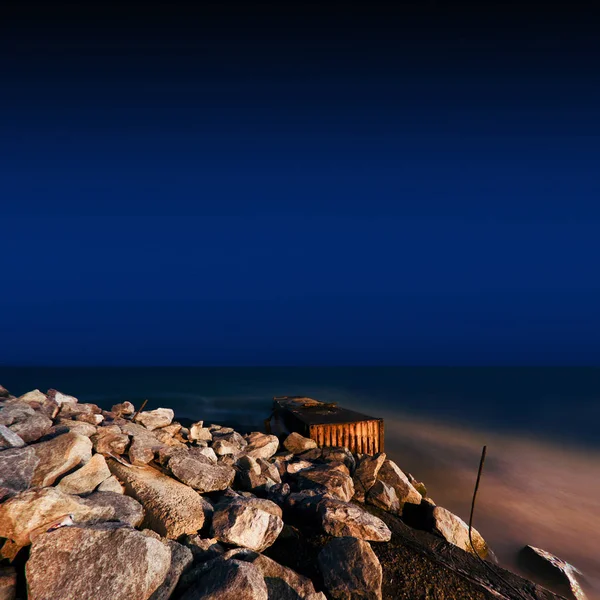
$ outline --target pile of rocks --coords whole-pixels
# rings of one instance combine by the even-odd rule
[[[186,428],[176,421],[172,410],[163,408],[137,413],[130,402],[119,403],[109,411],[54,390],[43,393],[36,389],[16,399],[0,386],[0,537],[5,539],[0,552],[3,563],[24,564],[24,571],[14,566],[0,566],[0,598],[15,598],[26,588],[29,600],[80,598],[100,600],[164,600],[168,598],[257,600],[382,598],[382,567],[369,542],[386,543],[393,535],[384,521],[368,511],[369,507],[403,517],[412,526],[435,533],[470,553],[466,523],[423,496],[424,489],[383,454],[373,456],[352,454],[345,448],[317,448],[316,443],[293,432],[281,443],[277,436],[256,432],[244,436],[230,428],[198,422]],[[324,540],[307,571],[315,575],[309,578],[284,565],[286,558],[274,552],[274,543],[303,533]],[[488,547],[475,531],[475,550],[484,558]]]

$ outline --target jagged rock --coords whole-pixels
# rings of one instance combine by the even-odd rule
[[[82,499],[85,504],[92,507],[107,508],[112,510],[107,520],[114,520],[122,522],[134,527],[140,526],[144,519],[144,511],[142,505],[133,498],[122,494],[108,491],[97,491]]]
[[[8,427],[13,424],[22,421],[35,414],[35,410],[25,403],[15,400],[0,405],[0,424]]]
[[[90,403],[80,403],[74,404],[70,403],[66,403],[61,406],[59,417],[69,419],[76,419],[77,416],[82,415],[102,414],[102,410],[97,405]]]
[[[120,426],[120,431],[124,434],[131,436],[134,443],[146,446],[156,453],[170,444],[165,444],[162,440],[158,438],[159,430],[151,431],[143,426],[135,423],[128,422]],[[168,435],[166,437],[171,442],[174,440]]]
[[[104,416],[101,414],[97,414],[94,413],[90,414],[80,414],[76,415],[74,420],[81,422],[87,423],[95,426],[100,425],[104,420]]]
[[[40,412],[35,412],[23,420],[17,422],[9,426],[9,429],[21,437],[25,443],[31,443],[36,441],[45,435],[46,435],[53,425],[52,420]]]
[[[32,446],[5,450],[0,453],[0,501],[19,492],[29,488],[35,471],[39,463],[39,459],[36,453]]]
[[[408,472],[407,477],[410,483],[419,493],[423,498],[427,497],[427,490],[425,484],[416,480],[410,473],[409,474]]]
[[[385,460],[378,473],[378,479],[395,489],[401,508],[406,503],[420,504],[422,497],[410,482],[408,478],[402,471],[397,464],[390,460]]]
[[[111,476],[110,471],[102,454],[94,454],[86,464],[74,472],[62,478],[57,487],[66,493],[75,494],[85,494],[93,492],[96,487]]]
[[[227,454],[218,457],[218,464],[221,466],[232,467],[234,466],[236,462],[236,457],[233,455]]]
[[[66,527],[41,535],[32,545],[30,556],[26,566],[29,600],[47,600],[51,598],[63,598],[105,600],[147,600],[166,578],[171,562],[171,551],[167,545],[128,527],[119,527],[112,524],[104,524],[92,527]]]
[[[107,462],[112,473],[125,485],[126,493],[140,502],[144,508],[146,514],[144,522],[147,526],[167,538],[175,539],[184,534],[193,534],[202,528],[205,519],[204,512],[205,508],[202,497],[191,488],[150,467],[127,467],[110,458]]]
[[[472,528],[473,547],[469,541],[468,526],[463,520],[446,509],[432,504],[425,499],[419,504],[406,503],[403,508],[402,518],[409,526],[438,535],[447,541],[470,553],[477,553],[480,557],[486,559],[489,549],[484,539],[476,529]]]
[[[58,419],[54,428],[59,432],[63,427],[65,432],[69,431],[81,434],[87,437],[91,437],[97,433],[97,427],[89,423],[76,420],[66,419]]]
[[[17,600],[17,573],[15,568],[10,566],[0,567],[0,600]]]
[[[383,576],[381,564],[369,544],[363,540],[350,537],[343,537],[331,541],[322,549],[318,556],[318,564],[328,593],[333,600],[382,600],[382,580]]]
[[[125,490],[124,487],[114,475],[112,475],[104,481],[98,486],[97,491],[104,492],[111,492],[120,494],[124,494]]]
[[[192,456],[204,456],[210,460],[211,462],[216,463],[218,459],[213,449],[209,447],[194,447],[189,449]]]
[[[30,403],[36,403],[42,405],[47,402],[48,398],[46,394],[42,393],[39,389],[35,389],[28,392],[19,397],[17,401],[29,404]]]
[[[196,562],[204,562],[225,554],[225,549],[216,538],[203,538],[198,535],[185,537],[183,542],[191,551]]]
[[[54,389],[50,389],[47,393],[47,397],[57,403],[59,407],[66,403],[67,404],[77,404],[79,400],[75,397],[61,393],[60,391]]]
[[[230,486],[233,482],[235,475],[235,470],[229,467],[212,464],[209,459],[202,457],[205,461],[201,461],[199,457],[194,458],[190,456],[176,455],[168,461],[168,467],[175,477],[184,483],[202,493],[223,490]]]
[[[279,445],[279,441],[277,437],[273,435],[269,435],[257,432],[253,432],[246,437],[248,444],[245,449],[246,454],[255,458],[260,458],[267,459],[277,452]]]
[[[281,508],[274,503],[266,499],[236,497],[219,503],[215,508],[212,523],[212,536],[223,542],[251,549],[259,553],[274,543],[283,527]]]
[[[259,570],[250,563],[234,560],[224,560],[216,559],[212,568],[200,571],[197,581],[187,591],[180,600],[269,600],[266,583]]]
[[[389,512],[396,514],[400,512],[401,508],[400,502],[394,488],[380,480],[377,480],[368,493],[366,497],[366,501],[371,504]]]
[[[168,600],[172,595],[177,585],[182,574],[193,562],[193,556],[191,551],[187,547],[172,540],[168,540],[167,543],[171,551],[171,560],[169,569],[164,580],[158,589],[150,596],[149,600]]]
[[[297,485],[300,490],[307,489],[315,489],[327,492],[336,498],[346,502],[350,501],[355,494],[355,490],[353,480],[350,476],[340,471],[333,466],[329,465],[318,465],[310,469],[301,470],[297,476]]]
[[[160,429],[162,431],[172,437],[175,436],[180,432],[182,428],[181,424],[177,422],[174,422],[169,425]]]
[[[304,600],[311,597],[316,591],[311,580],[265,556],[248,549],[232,549],[224,555],[224,559],[233,559],[247,562],[256,567],[264,578],[267,588],[269,600]]]
[[[160,428],[153,431],[153,435],[154,434],[157,440],[163,444],[174,447],[187,447],[185,443],[174,437],[163,428]]]
[[[586,595],[581,586],[578,580],[578,576],[582,576],[581,572],[569,563],[544,550],[528,545],[523,548],[519,554],[519,564],[527,570],[555,584],[558,589],[565,597],[577,600],[586,600]]]
[[[42,533],[69,515],[74,522],[82,522],[97,519],[110,519],[112,513],[109,508],[90,506],[81,498],[67,494],[55,488],[45,488],[24,491],[0,505],[0,537],[8,538],[20,546],[26,546],[36,534]]]
[[[262,458],[256,459],[262,475],[272,480],[276,483],[281,483],[281,477],[277,468],[275,465]]]
[[[337,537],[343,537],[348,536],[371,541],[383,542],[391,540],[391,532],[385,523],[380,519],[368,513],[359,506],[329,498],[324,498],[318,504],[318,512],[323,530],[328,534]]]
[[[119,432],[117,433],[109,429],[109,427],[98,428],[98,432],[90,438],[92,440],[94,449],[97,452],[108,456],[112,454],[121,455],[125,453],[130,440],[128,435]]]
[[[352,453],[346,447],[326,447],[322,449],[322,453],[321,460],[325,462],[341,462],[346,466],[351,474],[354,473],[356,466],[356,462]]]
[[[25,444],[24,440],[16,433],[4,425],[0,425],[0,451],[9,448],[18,448],[24,446]]]
[[[174,416],[174,412],[172,409],[164,408],[160,408],[150,411],[144,411],[138,414],[135,420],[136,423],[140,423],[148,429],[153,430],[167,426],[173,421]]]
[[[365,497],[377,479],[379,471],[386,460],[386,453],[379,453],[373,456],[367,455],[363,455],[358,462],[355,469],[353,477],[355,490],[355,499],[361,502],[365,502]]]
[[[212,447],[213,450],[217,456],[232,455],[238,455],[240,452],[240,448],[235,444],[225,440],[218,440],[213,442]]]
[[[296,461],[287,463],[286,470],[287,474],[295,474],[303,470],[313,468],[313,463],[308,461],[302,460]]]
[[[199,421],[191,426],[189,432],[188,439],[192,441],[212,441],[212,435],[211,431],[207,428],[203,428],[203,422]]]
[[[227,442],[236,446],[241,450],[245,448],[249,444],[244,437],[234,430],[228,431],[222,429],[213,433],[213,441],[222,441]]]
[[[154,460],[155,453],[151,447],[142,442],[141,442],[134,438],[133,442],[129,448],[128,453],[131,464],[136,465],[144,465],[149,463]]]
[[[301,460],[314,461],[321,460],[323,455],[323,448],[315,448],[295,456]]]
[[[133,404],[128,401],[124,401],[126,402],[116,404],[112,406],[111,411],[113,413],[117,416],[120,417],[133,415],[135,412],[135,408]]]
[[[308,450],[313,449],[317,447],[316,441],[310,438],[307,438],[295,432],[293,432],[286,438],[283,444],[286,449],[294,454],[299,454]]]
[[[91,458],[92,444],[89,438],[76,433],[69,432],[47,441],[32,446],[39,460],[31,481],[31,485],[42,487],[53,485],[59,477],[79,465],[87,463]]]

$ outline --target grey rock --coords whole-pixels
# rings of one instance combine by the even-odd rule
[[[102,410],[95,404],[91,403],[79,403],[75,404],[71,403],[66,403],[61,405],[59,415],[61,418],[74,419],[80,415],[86,415],[101,414]]]
[[[53,425],[52,420],[40,412],[35,412],[34,414],[29,416],[25,419],[17,422],[9,426],[12,432],[18,435],[27,443],[31,443],[36,441],[46,435]]]
[[[150,411],[144,411],[138,414],[135,420],[136,423],[140,423],[149,430],[153,430],[167,426],[173,421],[174,416],[174,412],[172,409],[164,408],[160,408]]]
[[[24,446],[25,444],[24,440],[16,433],[4,425],[0,425],[0,450],[11,448],[18,448]]]
[[[286,449],[294,454],[299,454],[308,450],[313,449],[317,447],[316,441],[310,438],[307,438],[295,432],[293,432],[284,440],[283,445]]]
[[[421,495],[410,482],[408,478],[402,471],[397,464],[390,460],[385,460],[379,471],[377,476],[379,480],[392,487],[395,491],[400,504],[400,509],[406,503],[420,504],[422,498]]]
[[[94,454],[86,464],[74,472],[62,478],[56,487],[67,493],[74,494],[87,494],[93,492],[96,487],[111,476],[110,471],[102,454]]]
[[[137,527],[141,525],[144,519],[145,514],[142,505],[133,498],[122,494],[108,491],[97,491],[82,499],[82,502],[86,505],[92,507],[106,508],[110,509],[108,520],[113,520],[125,523],[133,527]]]
[[[148,445],[138,439],[134,438],[134,440],[129,447],[128,454],[131,464],[136,465],[144,465],[153,461],[155,457],[155,453],[151,445]]]
[[[149,600],[168,600],[172,595],[176,587],[183,572],[191,566],[193,559],[192,552],[187,547],[169,539],[167,543],[171,551],[171,561],[169,569],[163,582],[157,590],[150,596]]]
[[[361,502],[365,502],[365,497],[377,479],[378,473],[386,459],[385,453],[379,453],[373,456],[367,455],[363,455],[357,463],[353,476],[355,491],[355,499]]]
[[[63,598],[105,600],[147,600],[157,590],[168,574],[171,562],[171,551],[167,545],[130,528],[107,524],[93,527],[65,527],[39,536],[32,545],[30,556],[26,568],[29,600],[48,600],[52,598]]]
[[[326,492],[339,499],[346,502],[350,501],[355,493],[354,483],[352,478],[331,465],[319,465],[309,469],[301,470],[297,476],[297,485],[300,490],[307,489],[315,489]]]
[[[197,458],[189,456],[176,455],[171,458],[168,463],[168,467],[175,477],[184,483],[202,493],[223,490],[230,486],[233,482],[235,475],[235,470],[231,467],[216,465],[212,464],[208,458],[205,463]]]
[[[333,499],[325,498],[318,503],[318,512],[323,530],[328,534],[337,537],[354,537],[365,540],[382,542],[391,540],[391,532],[383,521],[367,512],[359,506]]]
[[[318,564],[323,577],[326,589],[331,598],[335,600],[382,600],[382,567],[377,557],[368,543],[360,539],[349,537],[343,537],[331,541],[322,549],[318,556]]]
[[[216,441],[213,441],[212,448],[216,455],[219,456],[227,455],[227,454],[236,456],[240,454],[241,451],[238,445],[228,441],[220,439]]]
[[[9,426],[24,420],[35,414],[35,410],[26,403],[20,402],[17,400],[10,400],[12,401],[0,404],[0,424],[2,425]]]
[[[97,427],[89,423],[84,422],[70,419],[63,419],[59,418],[55,425],[55,429],[64,428],[65,432],[71,431],[89,437],[97,433]]]
[[[244,437],[237,432],[232,430],[228,431],[222,429],[213,433],[213,441],[222,441],[227,442],[236,446],[241,450],[245,448],[249,444]]]
[[[47,393],[47,397],[55,402],[59,407],[66,403],[67,404],[77,404],[78,400],[77,398],[63,393],[59,391],[54,389],[50,389]]]
[[[22,448],[10,449],[0,452],[0,501],[30,487],[32,479],[40,461],[33,447],[24,447]]]

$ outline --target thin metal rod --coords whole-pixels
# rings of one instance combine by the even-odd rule
[[[146,398],[140,407],[135,413],[132,419],[132,421],[136,421],[135,420],[138,415],[144,408],[148,402],[148,401]]]

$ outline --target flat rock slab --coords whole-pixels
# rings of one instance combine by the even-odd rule
[[[106,600],[147,600],[166,578],[171,562],[171,551],[167,544],[127,527],[117,527],[107,525],[92,527],[65,527],[39,536],[32,545],[30,557],[26,565],[26,574],[29,600],[48,600],[60,598]]]
[[[25,490],[29,488],[35,472],[38,466],[40,461],[32,446],[5,450],[0,453],[0,501],[17,493]]]
[[[97,491],[81,499],[84,504],[91,507],[106,508],[110,510],[110,520],[120,521],[127,524],[132,527],[137,527],[141,525],[144,519],[145,514],[142,506],[138,501],[131,497],[118,493],[107,491]]]
[[[0,450],[11,448],[18,448],[24,446],[25,444],[24,440],[16,433],[8,427],[0,424]]]
[[[135,420],[136,423],[140,423],[149,430],[153,430],[170,425],[174,417],[174,412],[172,409],[164,408],[160,408],[150,411],[144,411],[138,414]]]
[[[29,443],[35,442],[45,435],[50,430],[53,425],[52,420],[40,412],[35,412],[34,414],[29,416],[25,419],[9,426],[11,430],[22,438],[24,442]]]
[[[316,489],[327,493],[345,502],[349,502],[355,494],[355,489],[353,479],[347,474],[330,465],[318,465],[313,468],[302,470],[297,474],[297,485],[299,489]]]
[[[205,507],[202,497],[191,488],[169,477],[150,467],[127,467],[110,458],[107,462],[112,473],[125,485],[126,493],[141,503],[144,508],[146,515],[144,522],[147,526],[163,536],[171,539],[175,539],[184,534],[193,534],[202,528],[205,519],[204,514]]]
[[[191,550],[185,546],[169,539],[167,543],[171,551],[171,561],[169,569],[164,580],[158,589],[150,596],[149,600],[169,600],[173,593],[183,572],[190,567],[193,561],[193,555]]]
[[[96,487],[111,476],[111,473],[102,454],[95,454],[86,464],[74,472],[62,478],[57,486],[61,490],[71,494],[87,494],[93,492]]]
[[[207,492],[226,490],[232,484],[236,473],[233,468],[226,466],[215,465],[206,457],[194,457],[187,454],[177,454],[170,459],[168,463],[168,467],[175,477],[187,485],[202,493]]]
[[[384,522],[356,505],[326,498],[318,504],[318,512],[323,530],[328,534],[337,537],[354,537],[365,540],[380,542],[390,541],[391,537],[391,532]]]

